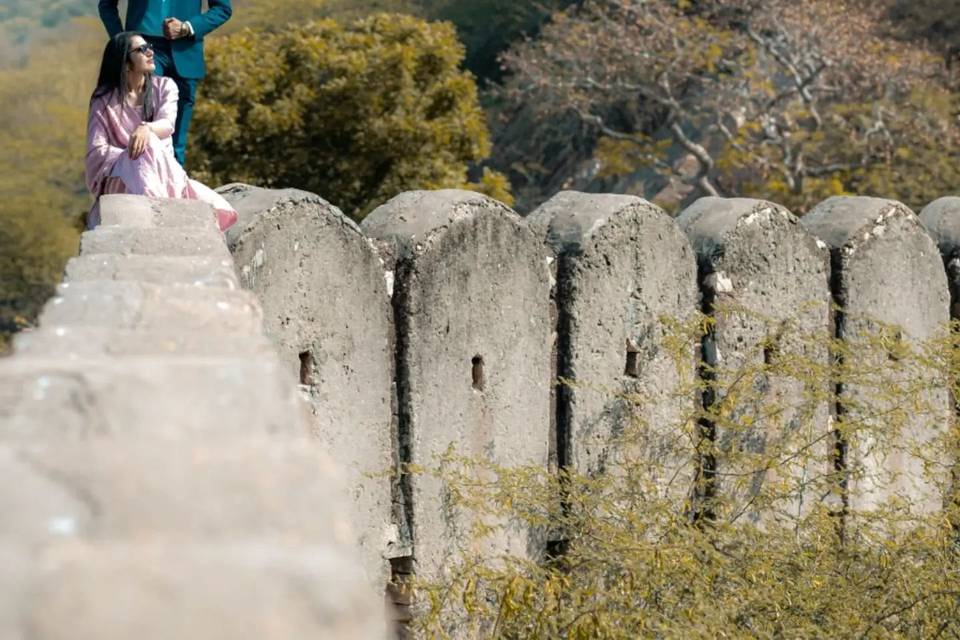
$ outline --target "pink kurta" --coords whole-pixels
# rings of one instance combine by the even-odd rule
[[[87,218],[87,228],[93,228],[99,224],[99,196],[108,193],[126,193],[164,198],[185,198],[198,199],[211,205],[215,210],[220,228],[224,230],[236,221],[237,213],[224,198],[204,185],[189,178],[174,156],[172,138],[177,111],[178,90],[174,80],[162,77],[152,77],[154,97],[158,106],[153,122],[160,129],[156,135],[151,135],[146,149],[137,159],[132,159],[127,152],[131,134],[143,120],[141,107],[129,107],[122,98],[114,93],[96,98],[91,104],[88,125],[86,165],[86,181],[88,189],[97,199]]]

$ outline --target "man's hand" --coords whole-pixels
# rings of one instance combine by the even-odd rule
[[[142,122],[134,131],[130,138],[128,146],[128,152],[131,159],[137,159],[145,150],[152,132],[148,125]]]
[[[189,35],[189,30],[184,23],[176,18],[171,17],[165,19],[163,24],[164,30],[164,34],[167,39],[174,40],[185,37]]]

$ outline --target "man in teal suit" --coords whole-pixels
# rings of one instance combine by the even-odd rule
[[[174,79],[179,89],[178,111],[173,141],[176,158],[183,165],[185,161],[185,149],[198,83],[205,75],[203,40],[205,36],[227,21],[232,13],[231,0],[207,0],[208,10],[202,12],[202,0],[129,0],[125,26],[121,21],[118,8],[119,0],[99,0],[99,13],[110,37],[124,30],[140,32],[153,48],[157,74]]]

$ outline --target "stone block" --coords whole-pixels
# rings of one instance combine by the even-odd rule
[[[65,434],[60,438],[11,439],[0,436],[0,476],[17,480],[0,486],[0,539],[43,545],[66,539],[89,541],[162,540],[225,542],[240,540],[273,540],[279,545],[332,541],[349,549],[355,542],[349,512],[337,491],[343,481],[333,461],[314,437],[282,438],[254,432],[227,438],[190,435],[179,439],[153,438],[141,432],[136,436],[126,433]]]
[[[949,291],[944,266],[937,245],[912,211],[897,201],[866,197],[832,197],[817,206],[801,219],[803,225],[830,246],[832,261],[832,295],[838,307],[836,336],[848,344],[845,364],[861,378],[841,385],[839,401],[844,420],[857,430],[847,448],[845,464],[852,473],[849,489],[849,506],[852,511],[871,509],[890,498],[899,497],[915,512],[929,512],[942,508],[941,484],[924,472],[924,460],[940,463],[945,482],[948,474],[944,452],[932,443],[949,422],[950,408],[947,390],[935,382],[909,399],[923,409],[910,412],[899,425],[892,422],[904,397],[890,398],[890,390],[916,384],[917,369],[898,364],[898,350],[930,339],[945,331],[949,316]],[[884,439],[892,442],[890,447],[881,446],[871,429],[889,431]],[[889,344],[889,353],[879,353],[877,337]]]
[[[920,220],[937,244],[944,262],[949,284],[951,297],[951,319],[960,319],[960,197],[950,196],[940,198],[926,206],[920,213]]]
[[[156,228],[161,227],[192,228],[218,231],[216,217],[211,206],[198,200],[182,199],[154,198],[125,194],[103,195],[99,200],[100,204],[101,225],[106,227],[113,226]]]
[[[216,189],[238,212],[238,220],[226,233],[227,244],[232,251],[239,237],[244,234],[248,226],[259,218],[266,211],[286,204],[311,203],[323,208],[339,211],[320,196],[310,192],[294,188],[276,189],[265,189],[241,183],[231,183]],[[345,218],[344,224],[355,226],[352,220]]]
[[[126,255],[196,256],[220,259],[230,258],[222,233],[214,230],[187,228],[152,228],[109,226],[101,226],[81,234],[81,254],[95,254],[108,253]]]
[[[716,508],[725,517],[767,522],[799,518],[823,497],[823,483],[810,483],[811,478],[823,479],[833,466],[830,430],[830,381],[826,375],[810,380],[791,372],[827,371],[832,336],[829,254],[825,245],[807,232],[792,213],[774,203],[754,199],[705,197],[698,200],[680,214],[677,222],[689,237],[697,256],[704,309],[715,321],[703,341],[703,360],[721,395],[710,402],[732,402],[734,407],[728,421],[718,421],[710,425],[716,448],[716,479],[712,489],[721,500]]]
[[[266,332],[277,346],[282,362],[299,380],[313,411],[312,428],[345,471],[366,568],[373,581],[383,588],[390,577],[387,557],[401,553],[398,535],[384,535],[395,526],[392,480],[396,460],[393,391],[394,351],[393,315],[384,272],[378,256],[354,222],[317,196],[294,190],[275,191],[239,186],[223,193],[241,213],[242,223],[233,240],[234,259],[244,287],[255,293],[263,308]]]
[[[233,435],[252,432],[299,433],[303,431],[305,407],[294,384],[275,358],[252,358],[243,355],[236,357],[209,357],[163,356],[77,359],[13,357],[0,361],[0,436],[27,438],[41,437],[62,438],[69,434],[98,433],[142,433],[161,437],[179,437],[185,434]]]
[[[281,547],[255,542],[212,544],[197,541],[190,544],[151,543],[90,545],[75,543],[60,543],[25,563],[21,550],[0,547],[0,556],[18,559],[14,581],[0,578],[0,602],[13,602],[18,615],[0,618],[2,637],[44,640],[94,640],[200,638],[208,640],[317,638],[371,640],[383,640],[388,636],[381,602],[371,594],[351,554],[332,544]]]
[[[395,277],[393,296],[398,338],[398,381],[400,448],[405,461],[433,469],[450,447],[455,453],[507,467],[548,465],[550,429],[551,344],[550,281],[546,250],[532,231],[508,207],[474,192],[447,190],[403,193],[371,213],[361,224],[366,234],[375,240]],[[468,532],[470,519],[449,502],[444,481],[425,474],[407,478],[405,498],[412,507],[412,532],[417,573],[434,577]],[[534,535],[520,527],[508,526],[496,537],[485,542],[491,558],[506,551],[522,556],[543,548]]]
[[[173,285],[189,285],[207,288],[238,289],[239,285],[232,262],[229,258],[181,257],[105,254],[84,254],[70,259],[66,264],[64,282],[73,283],[95,280],[137,281],[146,284]]]
[[[693,321],[698,307],[695,260],[687,238],[665,212],[638,197],[561,192],[532,213],[526,220],[557,255],[557,302],[560,334],[558,374],[572,383],[559,389],[560,462],[590,475],[615,467],[624,455],[650,472],[649,481],[680,505],[690,490],[696,461],[690,437],[696,373],[696,348],[692,343],[681,353],[671,353],[664,340],[673,330],[664,317],[683,325]]]
[[[23,331],[14,336],[14,353],[19,356],[57,359],[63,361],[104,357],[140,356],[233,357],[247,356],[252,359],[276,357],[274,346],[265,336],[195,331],[182,331],[172,328],[149,331],[126,330],[100,327],[59,326],[47,329]]]
[[[214,291],[186,285],[153,285],[130,281],[88,281],[60,284],[54,298],[48,301],[40,317],[40,325],[45,328],[61,326],[80,326],[143,331],[173,330],[246,335],[262,335],[262,311],[255,297],[246,291],[221,289]]]

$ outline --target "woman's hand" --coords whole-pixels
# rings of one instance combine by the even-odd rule
[[[141,123],[134,131],[130,138],[128,146],[128,152],[131,158],[135,160],[144,152],[148,144],[150,135],[152,135],[152,131],[146,123]]]

